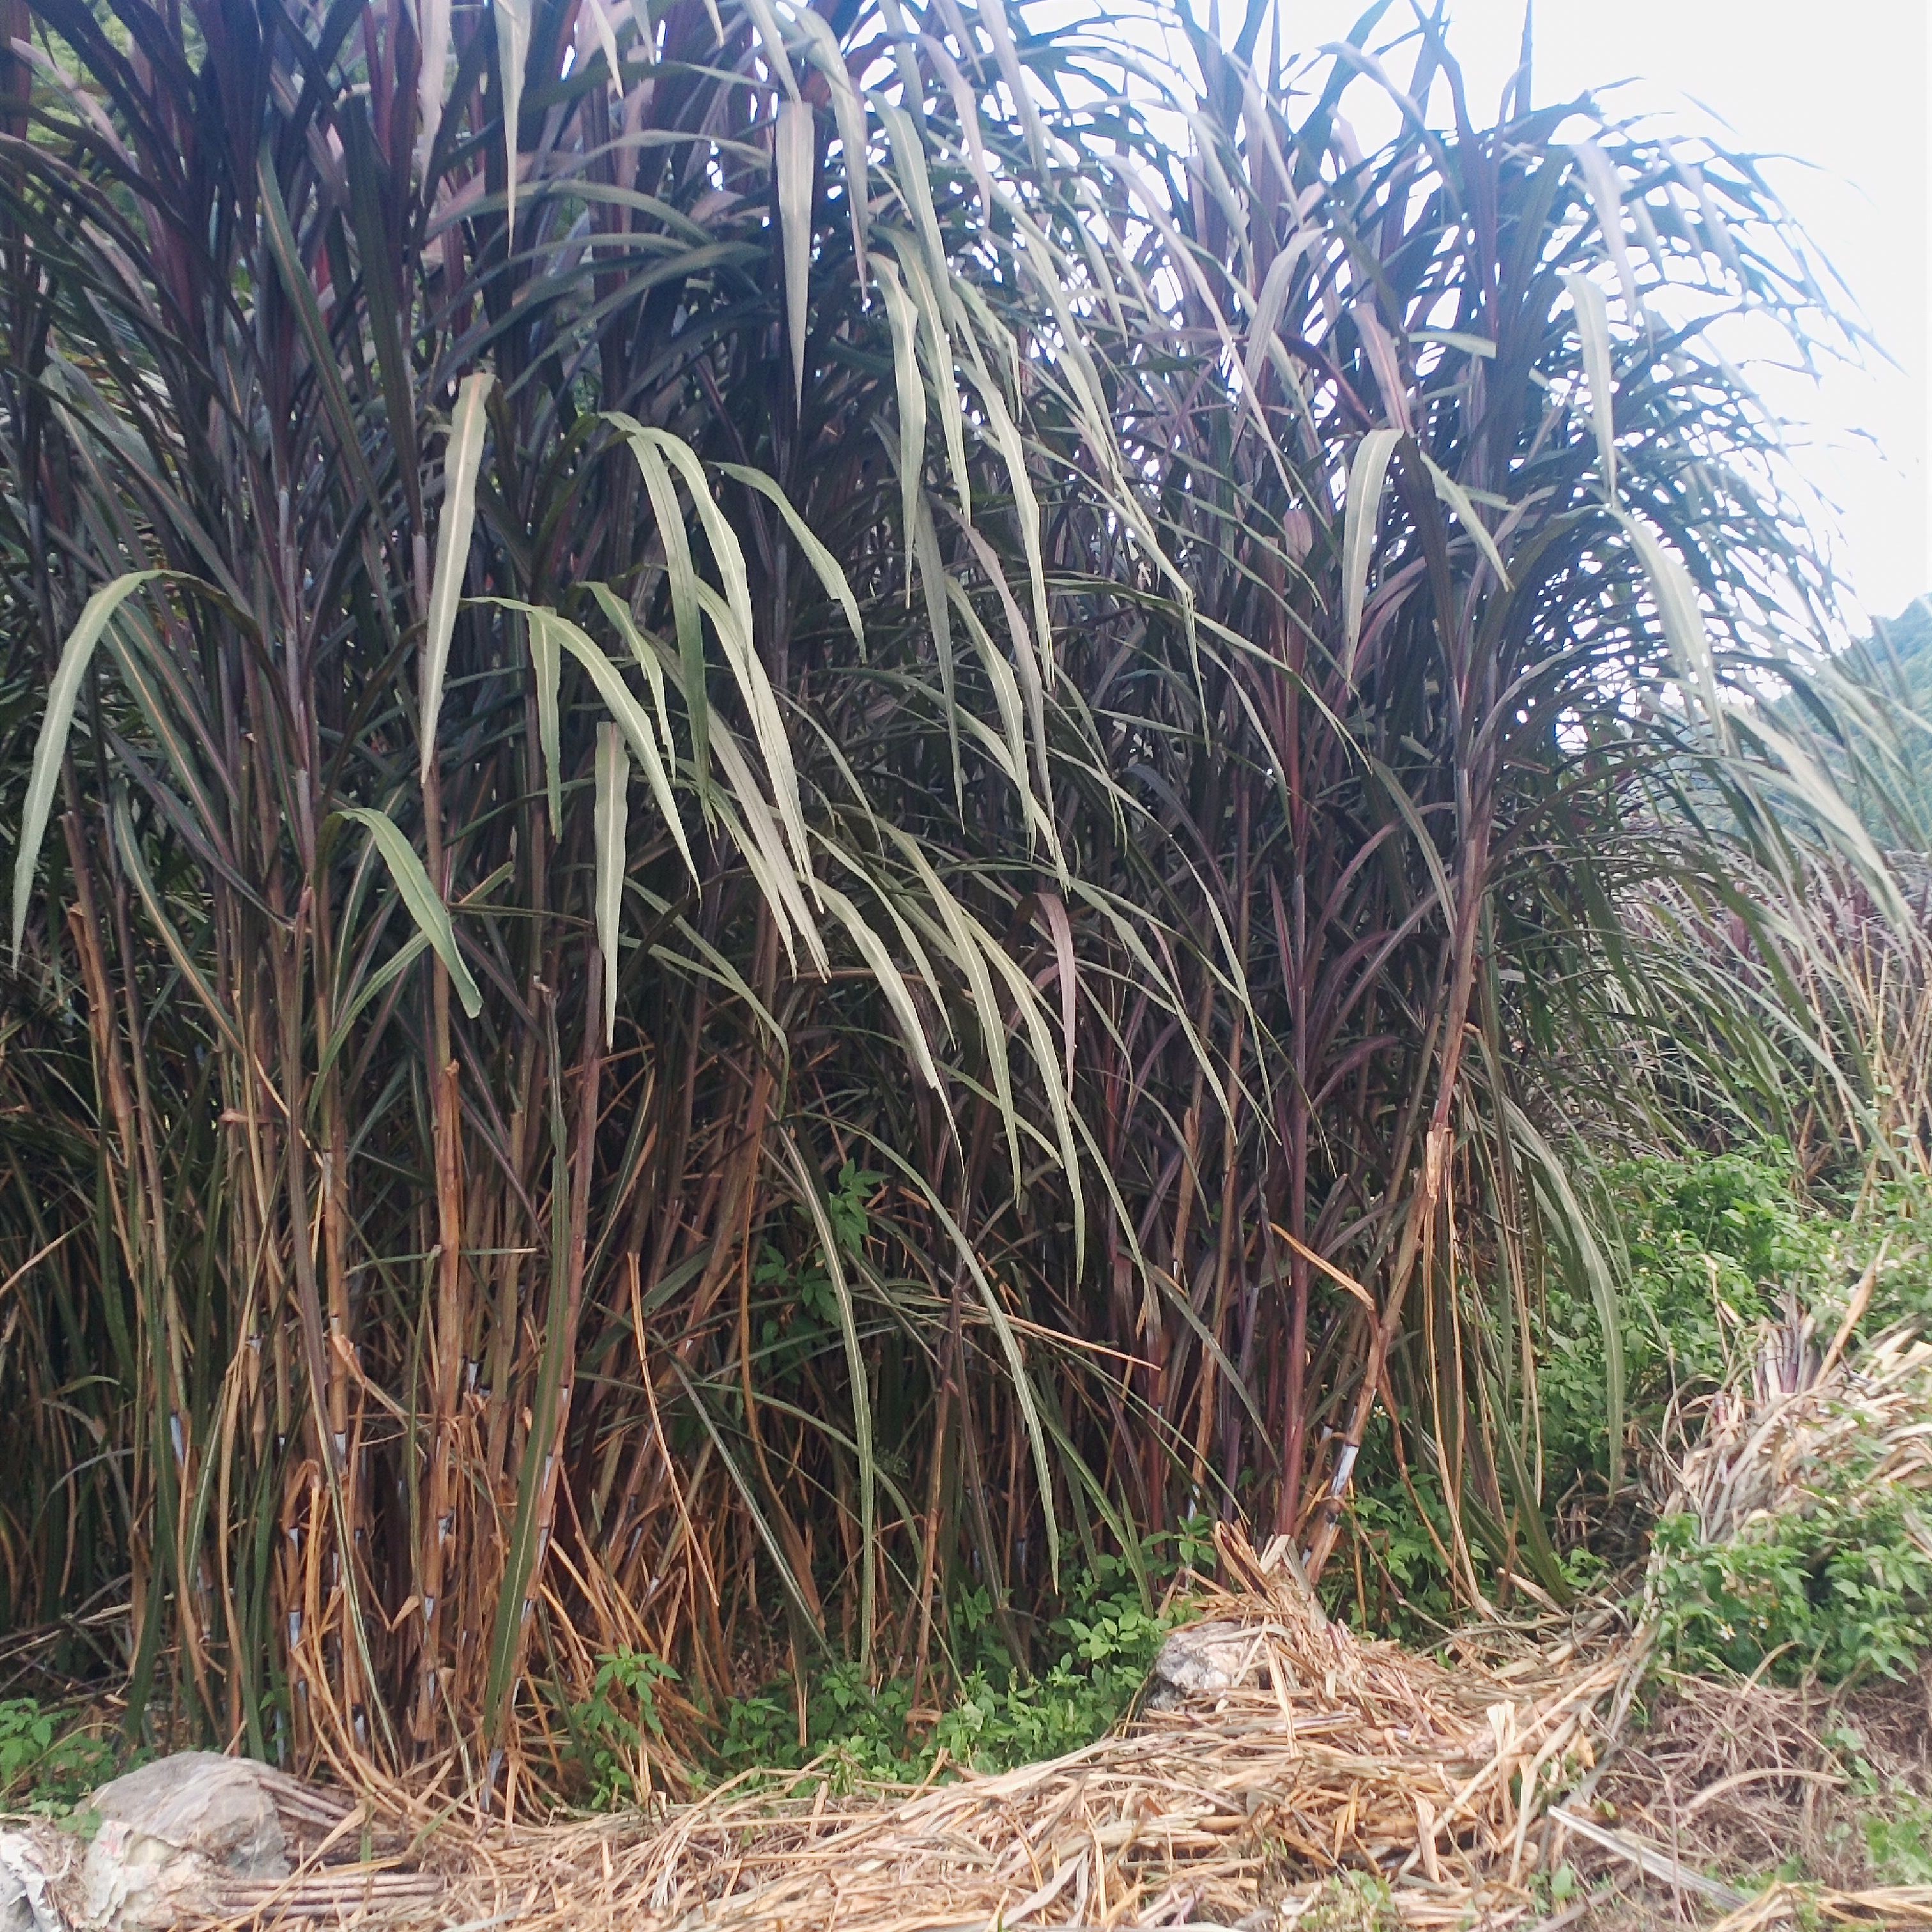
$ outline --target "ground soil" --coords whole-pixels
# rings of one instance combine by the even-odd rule
[[[1924,1870],[1900,1870],[1898,1856],[1874,1858],[1872,1823],[1889,1824],[1894,1845],[1919,1832],[1924,1856],[1932,1857],[1932,1665],[1914,1678],[1840,1691],[1690,1678],[1671,1682],[1651,1695],[1580,1808],[1610,1828],[1661,1849],[1694,1873],[1718,1876],[1749,1894],[1774,1876],[1852,1892],[1887,1884],[1925,1882]],[[1566,1922],[1579,1932],[1635,1932],[1635,1928],[1710,1924],[1724,1909],[1636,1872],[1614,1855],[1571,1841],[1562,1852],[1593,1892],[1615,1885],[1616,1892]]]

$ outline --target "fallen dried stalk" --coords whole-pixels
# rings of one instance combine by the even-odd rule
[[[1660,1849],[1600,1825],[1561,1805],[1551,1807],[1550,1815],[1565,1828],[1592,1844],[1634,1864],[1647,1876],[1730,1910],[1748,1904],[1746,1895],[1733,1888],[1695,1872]]]
[[[1762,1932],[1777,1926],[1819,1923],[1897,1928],[1932,1925],[1932,1887],[1880,1888],[1858,1892],[1816,1891],[1806,1888],[1778,1883],[1712,1927],[1708,1932]]]
[[[835,1793],[825,1780],[794,1778],[782,1792],[737,1786],[688,1806],[535,1827],[444,1822],[425,1834],[420,1872],[334,1868],[289,1880],[256,1916],[390,1918],[479,1929],[513,1919],[523,1932],[620,1925],[659,1932],[937,1932],[937,1928],[1128,1928],[1232,1923],[1269,1907],[1269,1924],[1292,1924],[1310,1882],[1351,1868],[1390,1878],[1405,1922],[1419,1928],[1516,1924],[1533,1910],[1522,1880],[1528,1825],[1604,1742],[1602,1719],[1630,1666],[1632,1646],[1599,1641],[1566,1652],[1558,1668],[1520,1655],[1494,1666],[1470,1659],[1453,1670],[1390,1643],[1364,1642],[1328,1622],[1292,1572],[1229,1535],[1221,1554],[1236,1587],[1204,1598],[1202,1614],[1241,1626],[1236,1681],[1058,1760],[916,1790]]]

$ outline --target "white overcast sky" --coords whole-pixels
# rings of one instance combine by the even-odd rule
[[[1621,112],[1668,114],[1672,128],[1712,131],[1726,143],[1796,158],[1766,171],[1850,288],[1876,336],[1899,367],[1831,370],[1820,385],[1780,382],[1776,391],[1809,479],[1842,513],[1839,563],[1864,610],[1888,616],[1932,587],[1932,484],[1928,484],[1928,445],[1932,445],[1932,0],[1535,0],[1534,91],[1540,102],[1629,82],[1607,98]],[[1523,0],[1449,0],[1451,44],[1468,76],[1472,104],[1492,116],[1520,48]],[[1282,0],[1285,42],[1304,51],[1342,36],[1366,0]],[[1378,44],[1410,18],[1406,0],[1395,0],[1370,43]],[[1243,10],[1241,0],[1222,0],[1223,22]],[[1405,74],[1412,56],[1391,63]]]

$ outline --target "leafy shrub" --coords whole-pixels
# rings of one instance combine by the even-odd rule
[[[571,1708],[567,1716],[579,1760],[590,1777],[592,1804],[601,1809],[637,1803],[648,1790],[646,1736],[662,1744],[665,1732],[656,1700],[658,1684],[679,1681],[675,1668],[655,1656],[626,1648],[600,1660],[591,1697]]]
[[[1655,1435],[1673,1393],[1714,1388],[1726,1377],[1736,1338],[1775,1312],[1783,1292],[1814,1295],[1832,1264],[1833,1226],[1828,1218],[1806,1209],[1790,1150],[1774,1144],[1756,1150],[1689,1160],[1652,1156],[1616,1164],[1603,1174],[1599,1214],[1623,1256],[1618,1288],[1626,1376],[1626,1418],[1640,1434]],[[1547,1449],[1561,1488],[1579,1474],[1607,1474],[1610,1459],[1599,1316],[1586,1294],[1558,1285],[1550,1294],[1538,1378]]]
[[[110,1742],[76,1727],[64,1728],[62,1715],[31,1697],[0,1700],[0,1805],[65,1813],[117,1768],[117,1751]]]
[[[1598,1212],[1622,1254],[1618,1288],[1627,1382],[1626,1425],[1640,1438],[1656,1438],[1672,1398],[1718,1388],[1738,1366],[1738,1345],[1790,1302],[1808,1311],[1828,1333],[1864,1268],[1883,1250],[1884,1264],[1864,1325],[1871,1333],[1909,1316],[1932,1317],[1932,1178],[1886,1182],[1850,1200],[1807,1190],[1796,1160],[1785,1144],[1770,1141],[1754,1149],[1693,1159],[1649,1156],[1612,1165],[1602,1175]],[[1551,1493],[1559,1494],[1580,1475],[1606,1475],[1610,1462],[1598,1317],[1587,1295],[1558,1284],[1548,1297],[1538,1379]]]
[[[1064,1754],[1102,1736],[1118,1722],[1145,1680],[1166,1634],[1178,1619],[1174,1612],[1149,1614],[1119,1559],[1102,1558],[1075,1593],[1076,1606],[1052,1626],[1066,1646],[1048,1669],[1036,1678],[1024,1678],[993,1644],[994,1661],[980,1664],[967,1676],[951,1708],[940,1719],[932,1742],[952,1760],[992,1771]]]
[[[1149,1611],[1125,1560],[1105,1554],[1069,1579],[1064,1611],[1048,1625],[1058,1652],[1048,1667],[1031,1676],[1022,1670],[998,1634],[989,1597],[983,1590],[966,1592],[952,1607],[957,1655],[950,1672],[953,1694],[927,1736],[915,1729],[911,1682],[904,1676],[868,1685],[856,1664],[842,1660],[816,1672],[807,1689],[802,1744],[792,1684],[774,1684],[725,1708],[714,1752],[722,1775],[758,1767],[795,1768],[818,1758],[830,1758],[836,1778],[913,1780],[930,1772],[942,1750],[948,1761],[992,1772],[1064,1754],[1101,1736],[1122,1717],[1145,1678],[1175,1613]]]
[[[1663,1640],[1682,1668],[1716,1666],[1748,1674],[1769,1664],[1772,1675],[1789,1682],[1811,1671],[1830,1683],[1907,1673],[1932,1641],[1932,1538],[1902,1498],[1857,1496],[1852,1481],[1839,1477],[1844,1488],[1820,1495],[1815,1508],[1759,1519],[1745,1534],[1718,1544],[1701,1543],[1690,1516],[1670,1515],[1656,1526],[1654,1582]]]
[[[724,1706],[710,1741],[709,1772],[717,1779],[760,1770],[790,1771],[818,1762],[836,1784],[918,1780],[940,1760],[990,1772],[1063,1754],[1102,1736],[1126,1713],[1180,1609],[1150,1610],[1132,1564],[1105,1552],[1067,1578],[1061,1612],[1048,1624],[1055,1654],[1046,1668],[1030,1674],[1010,1655],[984,1589],[966,1592],[950,1606],[953,1650],[941,1682],[950,1688],[937,1720],[914,1709],[913,1682],[904,1674],[874,1684],[855,1660],[840,1659],[814,1672],[805,1687],[802,1742],[796,1685],[778,1679]],[[626,1651],[601,1662],[592,1696],[570,1709],[567,1722],[595,1804],[607,1807],[633,1802],[640,1795],[646,1733],[662,1740],[655,1695],[677,1674],[660,1660]],[[1202,1555],[1198,1529],[1173,1540],[1150,1541],[1142,1552],[1142,1572],[1168,1578]]]
[[[1888,1810],[1866,1817],[1863,1827],[1867,1851],[1876,1880],[1882,1885],[1922,1886],[1932,1886],[1932,1805],[1909,1794],[1892,1794]]]

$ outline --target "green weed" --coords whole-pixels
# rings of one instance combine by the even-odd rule
[[[676,1670],[658,1658],[626,1648],[600,1660],[591,1697],[570,1708],[567,1717],[579,1763],[589,1773],[592,1806],[607,1810],[637,1803],[649,1788],[646,1738],[662,1743],[664,1730],[656,1702],[658,1684],[680,1681]]]
[[[0,1700],[0,1806],[64,1815],[74,1808],[94,1786],[120,1768],[117,1750],[109,1741],[77,1726],[59,1713],[30,1697]]]
[[[1932,1556],[1926,1553],[1927,1533],[1900,1498],[1858,1497],[1855,1472],[1830,1472],[1835,1488],[1817,1495],[1814,1509],[1761,1520],[1744,1535],[1717,1545],[1700,1542],[1691,1518],[1674,1514],[1657,1525],[1655,1582],[1663,1640],[1682,1669],[1719,1668],[1748,1673],[1767,1666],[1774,1678],[1791,1682],[1811,1672],[1832,1684],[1906,1674],[1932,1642]]]
[[[806,1688],[802,1742],[794,1684],[782,1681],[726,1706],[714,1746],[715,1768],[721,1777],[756,1768],[794,1768],[823,1758],[840,1780],[914,1780],[929,1773],[943,1751],[948,1762],[990,1772],[1058,1755],[1094,1740],[1118,1722],[1143,1683],[1174,1615],[1149,1611],[1125,1561],[1103,1555],[1069,1581],[1064,1610],[1048,1625],[1058,1653],[1046,1668],[1029,1675],[1008,1652],[984,1590],[965,1592],[952,1606],[956,1655],[950,1673],[952,1694],[928,1732],[915,1726],[911,1683],[904,1676],[872,1685],[854,1663],[842,1660],[815,1672]]]
[[[1868,1816],[1863,1822],[1866,1846],[1876,1882],[1888,1886],[1932,1886],[1932,1804],[1907,1794],[1895,1796],[1888,1814]]]
[[[715,1780],[760,1770],[792,1771],[815,1762],[834,1785],[917,1781],[944,1762],[992,1772],[1060,1755],[1101,1737],[1125,1715],[1180,1610],[1150,1609],[1133,1565],[1105,1552],[1067,1579],[1061,1612],[1048,1623],[1052,1661],[1029,1672],[1010,1654],[985,1590],[964,1592],[951,1605],[952,1655],[944,1662],[943,1700],[934,1720],[930,1679],[923,1693],[926,1709],[915,1711],[913,1683],[905,1674],[873,1682],[856,1661],[841,1659],[814,1671],[804,1684],[802,1728],[799,1686],[788,1677],[728,1702],[717,1714],[704,1768]],[[566,1718],[592,1804],[607,1808],[634,1802],[644,1788],[640,1768],[650,1738],[662,1737],[655,1701],[658,1688],[677,1675],[661,1660],[627,1652],[602,1660],[592,1697],[571,1708]],[[1143,1552],[1142,1570],[1160,1579],[1201,1558],[1199,1529]]]
[[[1351,1871],[1324,1881],[1310,1906],[1296,1922],[1306,1932],[1396,1932],[1401,1924],[1388,1883],[1377,1875]]]

